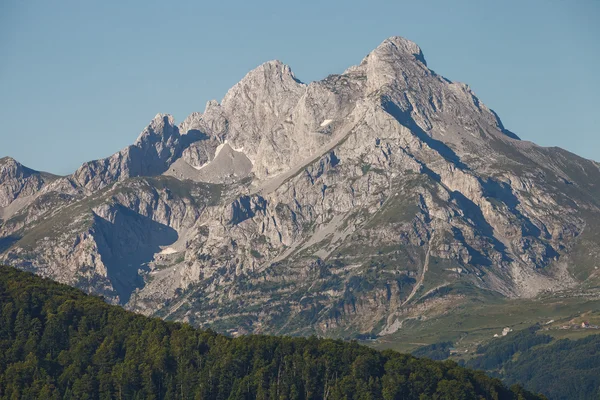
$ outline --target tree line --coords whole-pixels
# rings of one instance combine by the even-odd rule
[[[470,370],[450,361],[441,362],[417,358],[391,351],[379,352],[352,342],[315,338],[276,337],[256,335],[232,338],[207,330],[195,329],[187,324],[167,322],[134,314],[75,289],[12,268],[0,266],[0,399],[277,399],[519,399],[526,400],[544,398],[526,391],[519,386],[506,387],[500,380],[486,376],[483,372]]]

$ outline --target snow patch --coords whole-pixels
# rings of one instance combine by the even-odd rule
[[[239,148],[236,148],[231,145],[228,141],[229,140],[225,140],[224,142],[219,145],[216,149],[214,158],[213,159],[217,157],[222,149],[225,145],[229,145],[230,148],[235,151],[243,153],[244,152],[244,148],[243,147]]]
[[[244,152],[244,147],[238,148],[233,147],[230,143],[229,145],[232,149],[233,150],[236,152],[244,153],[247,157],[247,155]],[[226,143],[228,142],[226,141],[225,141]]]
[[[239,148],[234,147],[230,145],[226,139],[224,142],[218,145],[215,151],[215,154],[212,160],[209,161],[198,167],[199,166],[193,166],[196,170],[200,170],[207,166],[208,165],[217,158],[219,154],[226,144],[227,145],[233,150],[233,151],[241,153],[245,155],[250,161],[253,166],[254,164],[254,160],[250,159],[244,152],[244,148],[243,147]]]
[[[201,170],[202,169],[211,163],[210,162],[209,160],[208,162],[207,162],[200,166],[191,166],[197,170]]]
[[[163,255],[168,255],[173,254],[178,252],[174,249],[170,247],[168,247],[164,249],[158,254]]]
[[[228,141],[226,139],[224,142],[218,145],[215,151],[215,156],[214,154],[213,160],[216,159],[220,152],[227,143],[228,145]]]
[[[215,156],[214,154],[213,160],[216,159],[220,152],[227,143],[228,145],[228,141],[226,139],[224,142],[218,145],[215,151]],[[209,161],[198,167],[196,166],[192,166],[197,170],[201,170],[212,162],[212,160],[209,160]]]

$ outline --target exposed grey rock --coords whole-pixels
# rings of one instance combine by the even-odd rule
[[[162,114],[157,114],[148,127],[144,129],[133,145],[129,146],[108,158],[89,162],[80,167],[71,178],[79,185],[91,192],[101,189],[117,181],[138,176],[154,176],[165,172],[174,161],[181,156],[182,151],[191,143],[206,138],[200,131],[188,131],[185,136],[180,134],[178,127],[174,125],[173,116]]]
[[[227,142],[218,145],[213,154],[201,153],[206,147],[201,148],[198,145],[187,148],[184,154],[195,154],[195,156],[189,156],[189,162],[183,157],[174,162],[165,173],[164,175],[173,176],[181,180],[190,179],[198,182],[221,183],[229,183],[238,181],[250,175],[253,165],[250,159],[241,151],[234,150]],[[194,152],[190,151],[193,147]]]
[[[32,201],[35,195],[45,186],[59,177],[43,172],[39,172],[26,167],[9,157],[0,158],[0,220],[9,218]]]
[[[203,113],[193,113],[177,127],[172,117],[158,114],[134,144],[108,158],[87,163],[71,176],[49,180],[17,166],[0,167],[1,204],[14,204],[21,197],[30,199],[1,222],[0,260],[83,288],[137,311],[223,329],[234,327],[241,332],[269,332],[339,336],[354,332],[386,335],[401,329],[404,319],[447,312],[476,293],[491,292],[516,299],[588,284],[594,280],[600,232],[600,165],[557,148],[544,148],[518,139],[464,84],[452,82],[429,70],[420,47],[404,38],[388,38],[358,65],[318,82],[304,84],[280,61],[267,62],[250,72],[226,94],[221,103],[210,101]]]
[[[6,207],[19,198],[28,197],[38,192],[45,183],[44,177],[38,172],[25,167],[10,157],[0,158],[0,207]]]

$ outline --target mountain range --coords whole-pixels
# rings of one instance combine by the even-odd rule
[[[59,176],[30,169],[11,158],[0,159],[0,262],[103,296],[106,301],[143,314],[187,322],[233,334],[268,333],[338,337],[384,337],[402,330],[412,321],[424,321],[446,315],[467,304],[548,296],[598,297],[600,245],[600,164],[557,148],[546,148],[524,140],[505,128],[496,113],[484,105],[466,84],[450,81],[429,68],[420,47],[405,38],[390,37],[348,70],[308,84],[301,82],[287,65],[275,60],[260,65],[229,90],[221,102],[209,101],[203,113],[193,113],[177,126],[172,116],[158,113],[133,144],[105,159],[87,162],[71,175]]]

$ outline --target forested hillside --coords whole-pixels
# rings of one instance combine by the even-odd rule
[[[210,331],[194,329],[188,325],[144,317],[107,304],[99,298],[86,295],[78,290],[7,267],[0,267],[0,398],[7,399],[255,399],[541,399],[517,386],[508,389],[498,380],[459,366],[453,362],[437,362],[392,352],[378,352],[356,343],[312,338],[249,336],[233,339]]]

